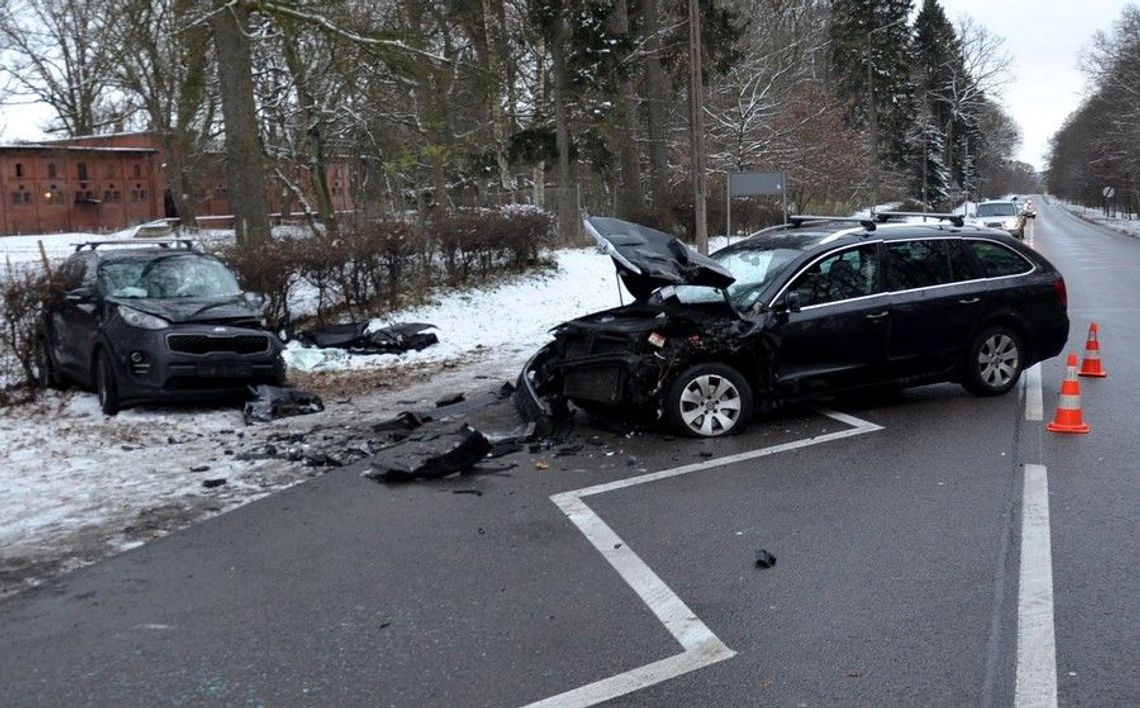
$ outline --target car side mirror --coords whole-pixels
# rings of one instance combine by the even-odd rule
[[[799,294],[794,291],[789,291],[775,303],[773,309],[777,314],[786,315],[790,312],[795,313],[801,311],[801,299]]]
[[[79,287],[65,292],[64,297],[68,302],[77,303],[92,303],[95,299],[95,295],[94,291],[86,287]]]
[[[259,292],[244,292],[242,296],[245,301],[253,308],[259,311],[264,310],[268,303],[268,298],[265,293]]]

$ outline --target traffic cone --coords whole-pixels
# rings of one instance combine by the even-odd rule
[[[1060,397],[1054,421],[1047,424],[1047,430],[1052,432],[1073,433],[1086,433],[1090,432],[1090,427],[1083,422],[1080,404],[1080,386],[1077,376],[1077,358],[1075,353],[1071,353],[1068,358],[1065,377],[1060,390]]]
[[[1109,374],[1102,368],[1099,353],[1098,330],[1098,326],[1094,321],[1090,325],[1084,358],[1082,361],[1079,376],[1105,377]]]

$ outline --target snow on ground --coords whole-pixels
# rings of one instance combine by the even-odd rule
[[[0,598],[61,571],[169,533],[199,518],[227,510],[320,473],[296,461],[245,454],[297,432],[311,435],[315,428],[340,431],[385,420],[407,406],[407,400],[433,401],[445,392],[488,388],[487,378],[514,379],[524,360],[549,338],[548,330],[562,321],[631,300],[627,292],[620,295],[611,260],[589,249],[568,249],[550,253],[558,269],[514,278],[483,290],[437,292],[436,303],[398,313],[377,322],[420,321],[436,324],[440,343],[421,352],[401,355],[338,357],[326,368],[428,373],[430,380],[327,402],[325,413],[245,427],[239,407],[143,406],[109,418],[99,412],[94,394],[80,391],[48,392],[36,403],[0,410],[0,443],[7,459],[0,469]],[[0,238],[0,257],[26,263],[40,260],[38,241],[42,240],[51,259],[73,252],[73,244],[104,237],[85,233]],[[202,481],[225,477],[227,484],[207,490]]]
[[[1103,209],[1086,207],[1058,200],[1062,206],[1078,216],[1088,221],[1105,226],[1123,234],[1140,238],[1140,219],[1130,219],[1119,216],[1115,217],[1105,217]]]

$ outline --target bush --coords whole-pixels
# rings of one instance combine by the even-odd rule
[[[243,290],[263,293],[268,297],[267,320],[277,326],[283,326],[291,320],[289,308],[289,297],[299,278],[298,254],[303,247],[298,245],[309,239],[286,239],[271,240],[263,243],[236,243],[219,249],[218,254],[236,274]]]
[[[34,396],[38,386],[38,364],[41,344],[40,333],[48,302],[56,286],[39,266],[19,269],[8,264],[0,289],[0,321],[2,325],[0,332],[0,378],[3,382],[3,390],[0,394],[0,403],[6,404],[13,401],[11,390],[24,390],[25,398]]]

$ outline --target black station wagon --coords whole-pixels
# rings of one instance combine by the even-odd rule
[[[243,292],[232,272],[219,259],[194,249],[190,240],[142,241],[82,243],[61,267],[56,278],[62,288],[49,304],[41,336],[39,369],[44,385],[60,386],[72,382],[96,389],[103,412],[111,415],[127,404],[168,399],[210,399],[245,391],[250,384],[282,384],[285,379],[281,340],[261,325],[265,296]]]
[[[1026,366],[1059,354],[1068,338],[1067,296],[1063,276],[1040,254],[1003,232],[962,226],[960,216],[933,223],[882,223],[906,215],[886,213],[862,220],[794,216],[789,224],[768,229],[705,257],[665,233],[614,218],[590,217],[585,223],[609,256],[636,302],[564,323],[554,329],[555,339],[532,358],[521,375],[521,394],[545,411],[564,410],[565,401],[592,412],[650,413],[686,435],[717,436],[741,431],[759,401],[778,402],[820,393],[883,385],[908,386],[953,380],[978,396],[1000,395],[1012,390]]]

